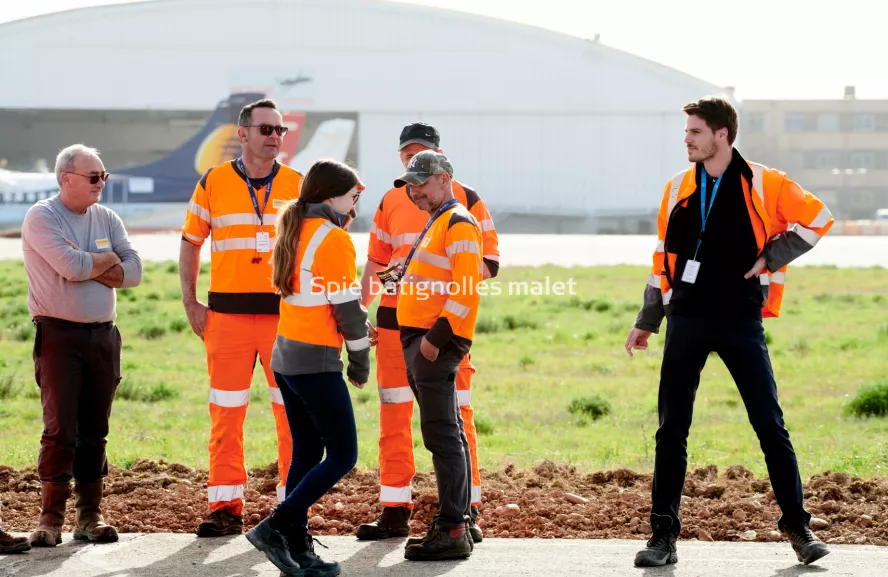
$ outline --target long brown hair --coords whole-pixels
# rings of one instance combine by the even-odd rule
[[[272,271],[272,284],[284,298],[293,294],[291,282],[295,267],[300,235],[305,216],[306,205],[310,203],[319,203],[345,194],[360,182],[355,170],[343,163],[327,159],[317,161],[311,166],[303,180],[299,198],[288,202],[278,214],[276,225],[276,243],[271,257]]]

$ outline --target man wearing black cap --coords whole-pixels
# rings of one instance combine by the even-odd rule
[[[378,343],[376,350],[377,379],[380,397],[380,433],[379,452],[382,514],[375,522],[360,526],[357,532],[358,539],[371,540],[408,536],[412,498],[411,485],[415,471],[411,423],[415,398],[407,382],[407,370],[402,353],[396,311],[398,304],[397,291],[382,294],[377,314]],[[375,281],[377,273],[405,261],[417,237],[430,217],[418,207],[407,184],[388,190],[380,203],[373,220],[367,261],[362,278],[363,306],[369,307],[381,286]],[[471,519],[470,531],[474,542],[480,542],[483,536],[476,522],[480,500],[480,479],[477,455],[477,438],[471,404],[471,380],[475,370],[470,361],[470,354],[459,365],[456,378],[457,395],[472,458]],[[498,239],[492,219],[484,203],[472,188],[454,180],[452,184],[453,195],[476,219],[482,232],[483,278],[495,277],[499,267]],[[405,170],[413,156],[427,150],[441,151],[439,134],[435,127],[418,121],[403,127],[399,141],[400,158]]]

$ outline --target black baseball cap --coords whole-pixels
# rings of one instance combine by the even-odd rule
[[[411,144],[420,144],[431,149],[438,148],[440,144],[440,136],[437,130],[431,125],[421,122],[417,122],[408,125],[403,128],[400,136],[399,151]]]

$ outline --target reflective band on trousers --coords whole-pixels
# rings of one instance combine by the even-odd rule
[[[480,486],[474,485],[471,488],[471,503],[479,503],[481,500],[481,490]]]
[[[471,401],[471,390],[457,390],[456,393],[457,393],[458,403],[461,406],[465,406],[470,405]]]
[[[278,503],[280,503],[284,501],[286,497],[286,487],[284,486],[280,486],[276,488],[276,494]]]
[[[403,387],[388,388],[378,387],[380,402],[383,404],[389,404],[412,403],[415,397],[409,386]]]
[[[210,388],[209,403],[219,406],[230,408],[244,406],[249,404],[250,396],[250,389],[246,389],[238,391],[227,391]]]
[[[276,404],[283,405],[284,403],[282,395],[280,390],[276,387],[269,387],[270,398],[272,402]]]
[[[244,498],[244,485],[221,485],[217,486],[211,486],[207,488],[208,494],[208,503],[223,502],[227,502]]]
[[[380,502],[409,503],[412,501],[412,489],[410,486],[406,487],[400,487],[381,486],[380,495]]]

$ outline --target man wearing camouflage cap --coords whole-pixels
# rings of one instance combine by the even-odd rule
[[[399,188],[409,183],[411,196],[417,207],[430,215],[429,221],[414,243],[405,263],[380,273],[380,279],[387,284],[398,282],[397,318],[409,386],[419,405],[421,428],[424,444],[432,454],[438,489],[439,514],[424,538],[408,540],[405,557],[410,560],[466,559],[471,553],[473,544],[469,531],[470,514],[471,458],[459,405],[455,381],[460,362],[470,351],[480,299],[478,286],[482,281],[482,236],[477,220],[454,195],[452,189],[453,166],[443,154],[428,149],[410,159],[406,172],[393,184]]]
[[[383,195],[375,212],[370,231],[367,259],[362,276],[362,304],[369,309],[375,298],[380,295],[379,305],[376,311],[377,344],[375,348],[376,370],[379,398],[379,503],[384,507],[376,520],[359,526],[355,535],[361,540],[375,540],[409,536],[410,532],[409,520],[414,506],[412,490],[415,468],[412,422],[415,399],[408,383],[397,320],[397,290],[380,292],[376,275],[387,269],[396,269],[403,264],[416,239],[428,221],[429,215],[418,207],[412,198],[410,185],[403,186],[392,188]],[[461,361],[456,377],[457,396],[472,459],[471,515],[470,532],[475,544],[482,541],[483,535],[477,521],[481,499],[481,483],[478,456],[478,437],[474,421],[475,411],[472,402],[473,382],[476,371],[469,353]],[[483,262],[482,275],[485,279],[495,277],[499,268],[498,238],[492,217],[484,201],[473,187],[455,179],[451,183],[452,194],[476,219],[481,229]],[[442,153],[440,134],[434,126],[421,122],[413,122],[403,127],[399,137],[398,156],[405,170],[413,157],[426,149]]]

